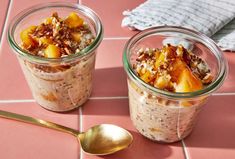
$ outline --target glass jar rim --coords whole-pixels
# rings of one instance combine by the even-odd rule
[[[50,62],[54,63],[59,62],[68,62],[75,59],[80,58],[81,58],[90,54],[98,47],[101,42],[103,38],[103,27],[100,19],[96,13],[91,9],[83,5],[73,3],[57,2],[50,2],[48,3],[44,3],[35,5],[25,9],[16,15],[11,21],[8,29],[7,36],[8,42],[17,54],[22,56],[35,62],[46,63]],[[85,13],[89,16],[88,17],[92,19],[96,25],[97,29],[97,34],[95,38],[91,44],[82,50],[78,53],[59,58],[46,58],[33,55],[30,54],[22,49],[17,43],[14,37],[15,30],[18,24],[26,17],[32,13],[42,10],[50,8],[55,8],[57,7],[61,7],[73,9],[81,11]]]
[[[225,59],[223,54],[219,47],[216,45],[214,41],[202,33],[187,28],[175,26],[157,26],[159,27],[155,27],[149,28],[138,33],[128,40],[124,48],[123,55],[123,62],[124,68],[128,76],[129,77],[133,79],[139,84],[143,87],[154,93],[158,93],[158,95],[159,95],[170,98],[191,98],[209,95],[220,87],[225,79],[228,69],[228,65],[226,59]],[[148,84],[139,78],[139,77],[134,71],[130,63],[130,58],[129,60],[128,56],[133,45],[140,41],[143,38],[156,33],[165,33],[163,32],[179,33],[183,34],[200,39],[206,47],[210,49],[210,50],[213,54],[216,58],[219,65],[219,70],[217,75],[212,83],[200,90],[192,92],[171,92],[159,89]],[[212,48],[214,51],[211,50]]]

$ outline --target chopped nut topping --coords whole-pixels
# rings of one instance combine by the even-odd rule
[[[94,37],[88,25],[84,22],[82,18],[75,13],[71,13],[68,17],[64,19],[60,18],[56,12],[52,14],[52,16],[45,19],[42,24],[36,26],[32,26],[26,29],[21,32],[22,48],[27,51],[27,52],[36,56],[44,57],[49,58],[57,58],[64,57],[68,55],[77,53],[81,50],[85,48],[93,42]],[[51,49],[46,55],[45,52],[50,44],[59,48],[59,53],[55,54],[60,56],[48,56],[48,53],[53,55],[55,50]]]
[[[88,46],[94,41],[94,37],[87,23],[80,17],[75,13],[70,13],[69,16],[63,19],[59,17],[55,11],[52,16],[45,19],[40,25],[36,26],[31,26],[27,28],[20,33],[20,37],[22,42],[21,47],[30,54],[41,57],[50,58],[59,58],[68,56],[72,54],[76,54]],[[28,62],[28,65],[37,69],[43,70],[45,72],[54,72],[63,71],[69,68],[75,64],[53,65],[41,65],[33,63]]]
[[[139,49],[137,53],[138,57],[136,59],[136,63],[132,66],[138,76],[144,81],[149,84],[157,88],[173,92],[189,92],[196,91],[202,88],[203,85],[207,85],[211,83],[213,79],[212,74],[211,76],[210,70],[206,64],[203,60],[192,53],[188,51],[181,45],[175,47],[167,43],[161,50],[153,48]]]

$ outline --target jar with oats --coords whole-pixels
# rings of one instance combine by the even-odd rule
[[[178,141],[186,137],[191,133],[196,122],[199,113],[205,104],[209,96],[222,85],[227,74],[227,63],[221,51],[211,39],[200,33],[186,28],[169,26],[156,27],[145,30],[132,37],[126,44],[123,55],[123,64],[128,77],[127,79],[129,96],[129,105],[131,120],[138,131],[144,136],[150,139],[158,142],[169,143]]]
[[[8,32],[8,40],[12,49],[16,54],[34,98],[39,105],[49,110],[60,112],[68,111],[78,107],[87,101],[92,91],[92,82],[95,63],[95,59],[97,48],[102,40],[103,36],[103,29],[101,21],[94,11],[84,6],[76,4],[56,2],[57,3],[46,3],[33,6],[21,12],[11,21]]]

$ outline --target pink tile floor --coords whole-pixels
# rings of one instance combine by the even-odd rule
[[[16,58],[7,43],[6,36],[6,30],[11,18],[23,9],[32,5],[44,2],[49,2],[49,0],[18,0],[13,0],[9,1],[3,0],[0,6],[0,31],[2,39],[0,46],[0,109],[27,115],[55,122],[78,130],[83,131],[94,125],[102,123],[109,123],[118,125],[127,129],[134,135],[134,143],[127,149],[112,155],[104,156],[90,156],[85,154],[81,151],[78,143],[74,137],[63,133],[23,123],[0,118],[0,158],[5,159],[9,159],[22,158],[27,159],[38,158],[49,159],[53,158],[62,159],[66,158],[73,159],[97,159],[102,158],[109,159],[153,159],[157,158],[162,159],[202,159],[206,158],[221,159],[230,159],[235,158],[235,146],[234,142],[235,126],[235,109],[234,105],[235,87],[235,53],[227,52],[225,53],[230,69],[228,76],[223,86],[211,97],[201,113],[199,120],[192,134],[187,138],[181,142],[170,144],[159,144],[151,141],[141,136],[134,128],[129,117],[126,76],[122,66],[122,51],[127,39],[136,33],[125,28],[121,28],[122,11],[133,8],[145,0],[115,0],[111,1],[105,0],[80,0],[78,3],[88,6],[98,13],[104,25],[105,32],[103,41],[98,49],[94,79],[93,93],[89,101],[80,108],[70,112],[61,114],[48,111],[42,108],[34,102],[30,91]],[[74,0],[65,1],[68,2],[78,2]]]

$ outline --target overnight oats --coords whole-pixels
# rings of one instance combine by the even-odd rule
[[[97,16],[90,10],[88,8],[70,4],[51,3],[51,8],[58,7],[58,9],[69,8],[66,16],[60,16],[58,12],[52,12],[50,16],[45,17],[36,25],[30,25],[25,28],[21,27],[16,29],[14,25],[8,34],[12,34],[12,30],[18,30],[19,34],[19,39],[17,43],[13,42],[13,46],[19,55],[18,58],[24,74],[32,92],[33,96],[38,104],[47,109],[58,112],[71,110],[85,103],[91,94],[93,74],[95,63],[96,49],[102,39],[102,26]],[[89,11],[92,20],[97,20],[97,26],[94,26],[89,19],[89,17],[84,16],[82,10]],[[40,9],[44,10],[46,6],[42,5],[37,7]],[[9,37],[10,44],[12,45],[12,37]],[[82,13],[76,12],[78,8]]]
[[[130,115],[134,125],[139,132],[146,137],[155,141],[168,143],[178,141],[189,135],[193,128],[199,113],[205,103],[208,96],[221,85],[226,75],[226,63],[220,51],[214,55],[213,51],[207,49],[207,44],[202,45],[197,43],[197,41],[193,41],[194,45],[194,50],[187,50],[183,45],[164,44],[155,43],[154,37],[163,41],[165,38],[169,38],[169,35],[176,37],[180,34],[186,34],[187,40],[192,36],[197,37],[199,39],[201,35],[197,35],[197,33],[186,29],[174,27],[156,27],[158,28],[149,29],[134,36],[127,44],[124,51],[124,67],[128,75],[128,87]],[[202,55],[201,52],[197,55],[199,48],[204,50],[208,56]],[[216,58],[217,54],[219,55],[217,61]],[[158,48],[153,46],[158,44]],[[168,33],[172,31],[172,35]],[[189,33],[193,34],[188,36]]]

